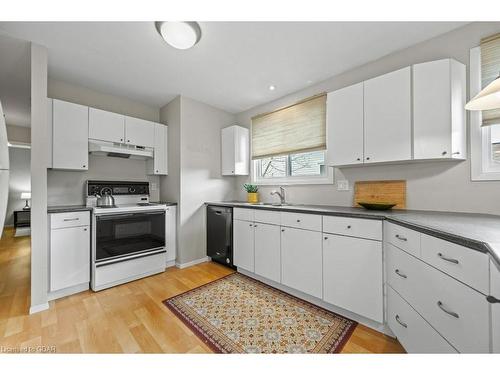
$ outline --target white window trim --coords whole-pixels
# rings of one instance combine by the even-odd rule
[[[471,157],[471,181],[485,181],[500,180],[500,165],[495,165],[491,163],[491,145],[490,138],[491,128],[487,127],[481,128],[481,111],[469,111],[470,121]],[[474,97],[481,89],[481,58],[480,47],[475,47],[470,50],[470,98]]]
[[[257,164],[258,160],[252,160],[251,165],[251,181],[253,184],[260,185],[276,186],[283,185],[306,185],[319,184],[317,185],[334,184],[334,172],[333,167],[326,165],[326,175],[322,176],[308,176],[292,177],[294,176],[275,178],[262,178],[258,176],[258,171]]]

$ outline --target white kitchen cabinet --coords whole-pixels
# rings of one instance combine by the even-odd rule
[[[153,159],[148,160],[147,164],[148,174],[155,175],[168,175],[168,127],[165,125],[157,123],[158,124],[154,124],[154,154]]]
[[[249,175],[249,130],[240,126],[234,125],[221,130],[221,163],[222,165],[221,170],[223,176],[239,175]]]
[[[237,220],[233,220],[233,248],[234,256],[233,263],[239,268],[254,272],[254,226],[253,222]]]
[[[323,300],[327,302],[381,323],[383,322],[383,277],[382,242],[352,237],[325,234],[323,242]]]
[[[281,250],[280,227],[276,225],[258,223],[254,223],[255,233],[255,247],[255,272],[256,274],[279,283],[281,280]]]
[[[154,136],[155,138],[155,123],[149,121],[130,117],[125,115],[125,143],[136,146],[148,147],[153,148],[155,143]]]
[[[176,229],[177,225],[176,218],[176,206],[168,206],[166,209],[166,218],[165,216],[166,224],[166,245],[167,253],[166,258],[167,264],[170,263],[175,262],[176,258],[177,241],[176,234]]]
[[[465,115],[466,81],[466,66],[452,59],[443,59],[434,61],[413,65],[413,109],[414,123],[413,127],[414,141],[414,159],[466,159],[466,126]]]
[[[59,213],[55,214],[51,214],[51,223],[64,223],[64,226],[57,228],[51,226],[50,235],[50,269],[49,280],[50,292],[60,291],[64,289],[78,286],[90,282],[90,227],[87,220],[75,220],[76,216],[71,213]],[[83,213],[83,215],[90,216],[88,211]],[[69,217],[68,221],[64,221],[65,216]],[[79,225],[82,223],[87,225]]]
[[[492,352],[495,353],[500,354],[500,302],[495,302],[496,303],[490,303],[491,308],[492,324]],[[498,267],[490,260],[490,270],[491,288],[490,295],[498,301],[500,301],[500,271]]]
[[[359,83],[327,94],[327,161],[328,165],[339,166],[361,164],[363,163],[363,119],[364,115],[363,96],[363,82]]]
[[[125,116],[120,114],[115,113],[94,108],[89,108],[89,131],[88,138],[98,140],[119,143],[124,143],[125,133]]]
[[[369,163],[411,160],[412,156],[411,145],[411,66],[371,79],[364,82],[364,162]]]
[[[281,256],[282,274],[281,276],[282,284],[318,298],[322,298],[322,234],[319,232],[286,227],[288,228],[281,228]]]
[[[52,168],[56,169],[77,170],[88,170],[88,107],[55,99],[52,102]]]

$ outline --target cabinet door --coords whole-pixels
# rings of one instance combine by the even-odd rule
[[[51,230],[50,235],[50,290],[55,291],[85,283],[90,281],[90,231],[88,226],[82,226]]]
[[[365,163],[407,160],[411,159],[411,68],[407,67],[364,82],[364,153]]]
[[[166,208],[166,240],[167,254],[166,258],[167,262],[174,261],[176,260],[176,206],[170,206]]]
[[[322,298],[322,234],[319,232],[290,228],[281,228],[281,238],[282,282],[283,284],[318,298]]]
[[[378,322],[383,322],[383,275],[382,252],[382,243],[378,241],[335,235],[325,235],[323,243],[323,299],[327,302]]]
[[[233,241],[234,263],[238,268],[242,268],[248,271],[254,272],[254,228],[252,222],[233,220]]]
[[[222,129],[221,134],[221,172],[223,176],[228,175],[235,175],[235,126]]]
[[[363,83],[359,83],[327,94],[327,156],[328,164],[336,166],[344,165],[359,164],[363,164]]]
[[[266,278],[279,283],[281,280],[281,260],[280,237],[280,227],[276,225],[263,224],[259,223],[254,223],[255,233],[255,273]]]
[[[492,323],[492,327],[491,327],[493,335],[492,340],[492,349],[493,353],[500,353],[500,301],[495,303],[491,303]],[[490,294],[498,300],[500,300],[500,271],[496,265],[491,261],[490,262],[491,291]]]
[[[154,154],[154,157],[152,161],[152,166],[150,169],[150,173],[156,175],[168,175],[168,156],[167,152],[168,148],[168,126],[161,124],[155,124]]]
[[[240,126],[236,126],[234,142],[235,143],[234,158],[234,167],[235,175],[249,175],[249,130]]]
[[[124,143],[125,131],[125,116],[118,114],[94,108],[89,108],[89,138],[99,140],[120,143]]]
[[[155,123],[148,121],[131,117],[125,116],[125,142],[131,145],[154,148]]]
[[[88,170],[88,107],[58,100],[53,100],[53,141],[53,162],[52,167],[56,169],[83,170]]]

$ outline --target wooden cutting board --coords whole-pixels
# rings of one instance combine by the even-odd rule
[[[379,203],[396,203],[395,208],[400,208],[398,209],[406,208],[406,180],[386,180],[384,181],[356,181],[354,191],[354,207],[360,207],[356,202]]]

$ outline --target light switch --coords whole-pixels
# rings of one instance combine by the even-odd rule
[[[337,180],[337,191],[348,191],[349,189],[349,181],[347,180]]]

